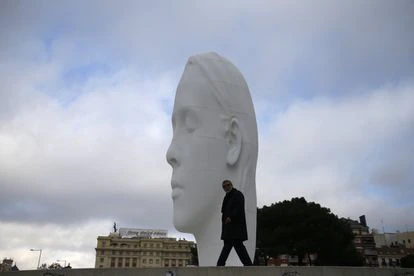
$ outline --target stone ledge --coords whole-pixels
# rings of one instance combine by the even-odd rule
[[[0,276],[92,276],[181,276],[270,276],[360,276],[414,276],[414,268],[409,269],[391,268],[348,267],[256,267],[200,267],[178,268],[148,268],[126,269],[122,268],[106,269],[80,269],[58,270],[44,271],[32,270],[13,272],[3,272]]]

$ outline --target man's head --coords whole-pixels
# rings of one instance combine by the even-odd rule
[[[229,180],[224,180],[222,183],[223,190],[227,193],[228,192],[232,190],[233,186],[231,181]]]

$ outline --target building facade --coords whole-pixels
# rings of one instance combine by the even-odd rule
[[[107,236],[98,236],[97,241],[95,268],[131,268],[154,267],[182,267],[192,265],[192,250],[195,246],[195,242],[168,237],[167,238],[164,230],[156,230],[156,231],[137,229],[126,229],[121,228],[119,232],[111,233]],[[154,235],[147,233],[161,233],[161,235]]]
[[[401,265],[401,259],[406,256],[410,254],[414,254],[414,250],[413,248],[393,247],[383,247],[377,249],[378,251],[379,266],[382,267],[400,267]]]
[[[369,227],[367,226],[366,219],[363,214],[360,218],[359,222],[354,220],[348,219],[348,224],[349,222],[351,228],[354,235],[354,241],[353,241],[358,252],[363,256],[364,260],[364,266],[371,266],[375,267],[379,266],[378,259],[378,253],[375,242],[373,234],[369,232]]]
[[[378,252],[379,264],[380,267],[401,267],[401,259],[406,256],[414,253],[414,233],[413,231],[390,233],[379,233],[375,230],[373,230],[375,242],[376,242]]]
[[[412,241],[414,240],[414,232],[410,232],[384,233],[381,234],[374,228],[370,234],[368,225],[367,227],[365,216],[361,216],[359,222],[348,219],[348,221],[355,236],[354,241],[356,248],[363,256],[365,260],[365,265],[369,266],[390,267],[400,267],[402,258],[410,254],[414,254],[414,246]]]
[[[377,247],[399,247],[410,248],[414,249],[414,231],[399,232],[393,233],[378,233],[378,231],[377,230],[373,230],[374,237]]]

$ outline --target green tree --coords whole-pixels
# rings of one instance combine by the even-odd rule
[[[414,254],[410,254],[406,256],[402,258],[401,259],[401,267],[406,268],[414,268]]]
[[[48,267],[49,270],[59,270],[63,268],[59,263],[55,262],[50,265]]]
[[[349,223],[344,219],[340,219],[335,215],[331,213],[330,209],[323,207],[316,203],[312,202],[308,202],[303,198],[293,198],[289,201],[280,202],[258,209],[257,220],[257,240],[258,254],[269,256],[276,256],[280,254],[298,255],[300,264],[303,258],[312,254],[317,254],[317,259],[315,265],[334,265],[357,266],[362,265],[363,260],[359,253],[357,252],[353,243],[353,235]]]
[[[197,246],[198,245],[194,244],[195,245],[190,248],[191,254],[190,266],[191,265],[198,266],[199,264],[198,255]]]

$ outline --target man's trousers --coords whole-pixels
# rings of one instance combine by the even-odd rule
[[[234,246],[236,252],[244,266],[251,266],[252,264],[251,260],[245,247],[242,240],[226,240],[228,239],[224,240],[224,245],[218,260],[217,262],[217,266],[224,266],[231,250]]]

